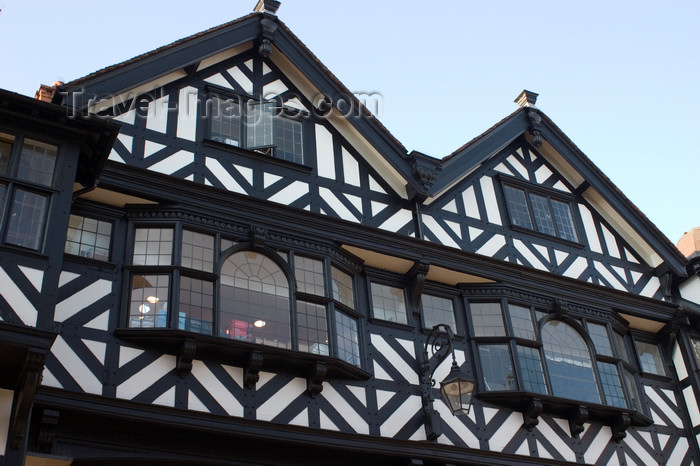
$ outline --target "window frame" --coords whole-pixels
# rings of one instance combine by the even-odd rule
[[[207,103],[207,119],[205,137],[205,142],[230,150],[240,150],[247,154],[255,154],[295,166],[308,167],[310,156],[307,141],[309,134],[306,122],[310,116],[307,111],[284,105],[280,98],[267,99],[233,91],[211,84],[206,84]],[[239,142],[238,146],[212,138],[213,125],[215,120],[214,105],[215,99],[219,99],[236,102],[239,108]],[[248,125],[246,121],[248,109],[251,101],[259,105],[272,105],[271,120],[271,136],[272,140],[270,144],[248,146]],[[278,142],[276,133],[277,119],[282,119],[299,123],[301,137],[300,154],[293,154],[295,161],[287,157],[283,157],[277,153]],[[300,157],[301,161],[295,159]]]
[[[124,308],[121,332],[141,341],[138,332],[171,336],[181,334],[203,341],[218,340],[224,345],[237,344],[252,345],[258,351],[276,354],[296,353],[309,355],[301,358],[306,359],[317,357],[351,366],[359,373],[364,374],[364,350],[361,343],[363,328],[361,322],[361,313],[332,297],[331,269],[336,268],[350,277],[353,284],[353,300],[357,303],[356,277],[354,272],[339,264],[330,257],[299,249],[275,248],[271,246],[256,246],[249,241],[238,241],[218,232],[204,229],[182,221],[134,221],[129,223],[128,244],[126,251],[127,263],[124,268]],[[221,269],[224,263],[235,254],[244,251],[253,251],[273,260],[282,270],[289,285],[290,348],[278,348],[267,345],[230,339],[220,336],[221,314]],[[167,315],[165,326],[131,327],[132,277],[148,274],[169,276]],[[202,333],[180,328],[178,323],[181,283],[183,276],[210,281],[214,286],[211,327],[211,333]],[[297,301],[323,306],[325,310],[326,332],[328,339],[328,354],[309,352],[300,349],[299,344],[298,312]],[[173,229],[171,263],[160,265],[142,265],[133,263],[136,230],[158,228]],[[185,230],[206,234],[214,238],[213,272],[194,269],[183,266],[182,238]],[[294,266],[296,257],[303,257],[323,263],[324,287],[322,296],[298,291]],[[340,337],[336,323],[337,312],[355,322],[354,344],[350,357],[344,359],[339,346]]]
[[[36,137],[30,134],[9,130],[3,128],[0,133],[12,138],[7,164],[4,172],[0,174],[0,185],[4,186],[5,192],[0,203],[0,243],[3,247],[14,248],[42,254],[46,245],[47,231],[51,222],[51,213],[55,196],[59,191],[56,187],[57,180],[60,179],[63,157],[63,145],[58,141],[42,136]],[[16,195],[20,191],[42,197],[45,201],[39,227],[33,237],[37,244],[36,247],[11,242],[7,239],[10,229],[13,209],[16,205]],[[48,184],[23,178],[19,175],[24,147],[27,140],[33,141],[55,147],[55,151],[51,179]]]
[[[541,186],[499,173],[497,177],[500,187],[500,195],[502,203],[502,221],[513,230],[565,243],[578,248],[584,248],[585,237],[581,219],[579,217],[576,199],[572,194]],[[530,221],[532,228],[516,225],[512,219],[512,209],[506,193],[506,187],[523,191]],[[554,235],[538,230],[537,221],[534,214],[530,195],[536,195],[546,198],[552,220],[552,225],[555,231]],[[568,206],[573,231],[576,236],[576,241],[561,236],[552,209],[552,201],[560,202]]]

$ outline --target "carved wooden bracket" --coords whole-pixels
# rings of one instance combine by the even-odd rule
[[[626,437],[626,431],[631,423],[631,419],[629,415],[624,412],[617,417],[615,421],[611,426],[612,437],[617,443]]]
[[[264,358],[263,357],[263,353],[259,351],[252,351],[249,355],[244,368],[244,387],[248,389],[254,389],[256,384],[259,380],[259,372],[262,367]]]
[[[534,146],[538,148],[542,146],[544,139],[541,133],[542,126],[541,124],[542,118],[538,111],[534,109],[528,109],[528,115],[530,122],[530,132],[533,138],[532,141]]]
[[[38,452],[48,454],[52,453],[54,439],[60,413],[55,410],[44,409],[42,413],[38,438],[36,447]]]
[[[413,311],[416,316],[419,314],[420,302],[426,277],[430,267],[428,263],[416,262],[408,272],[407,274],[409,283],[409,288],[411,291],[411,295]]]
[[[251,237],[254,247],[260,248],[264,247],[266,239],[267,239],[268,235],[267,229],[263,227],[257,226],[251,226]]]
[[[584,428],[584,423],[588,420],[589,416],[588,411],[585,406],[579,406],[578,408],[574,409],[572,414],[569,418],[569,424],[572,438],[578,438],[579,434],[583,432]]]
[[[539,417],[543,410],[543,405],[540,399],[535,398],[530,401],[522,414],[524,420],[523,425],[526,429],[530,430],[536,426],[539,422]]]
[[[322,384],[327,374],[327,367],[325,363],[321,361],[316,361],[316,362],[309,377],[307,379],[307,391],[312,399],[321,392],[323,388]]]
[[[188,376],[192,369],[192,363],[196,350],[197,345],[194,340],[187,339],[182,342],[178,353],[176,369],[178,374],[182,379]]]
[[[553,309],[554,313],[559,314],[565,316],[569,314],[569,306],[568,301],[561,299],[555,299],[554,303],[554,307]]]
[[[10,439],[10,448],[17,449],[21,447],[25,430],[28,422],[31,409],[36,392],[41,382],[46,353],[30,348],[27,351],[23,368],[16,391],[16,398],[12,409]]]

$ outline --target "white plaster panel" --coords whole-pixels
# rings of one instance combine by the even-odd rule
[[[366,408],[367,404],[366,389],[365,387],[355,386],[346,386],[346,387]]]
[[[478,255],[479,254],[491,257],[493,257],[506,243],[505,239],[503,235],[496,234],[490,239],[480,248],[476,251]]]
[[[594,261],[594,265],[596,270],[616,289],[624,291],[626,290],[626,286],[619,281],[607,268],[605,265],[598,261]]]
[[[212,173],[224,186],[229,191],[243,194],[248,194],[221,164],[217,159],[210,158],[206,158],[205,165]]]
[[[107,310],[93,319],[88,322],[84,324],[84,327],[89,328],[105,331],[107,331],[109,326],[109,316],[110,312],[111,311]]]
[[[480,236],[483,232],[483,230],[469,226],[468,229],[469,237],[471,241],[473,241]]]
[[[655,293],[659,290],[660,286],[660,282],[658,277],[652,276],[646,285],[640,293],[641,296],[653,297]]]
[[[277,80],[263,86],[263,99],[271,99],[284,92],[288,89],[281,80],[277,79]]]
[[[256,417],[258,420],[271,421],[278,415],[283,407],[289,406],[294,400],[306,391],[306,380],[301,378],[296,377],[291,380],[276,393],[272,396],[256,410]]]
[[[357,160],[343,147],[341,148],[343,164],[344,179],[347,184],[358,187],[360,186],[360,177],[359,166]]]
[[[538,455],[540,458],[553,459],[553,457],[549,452],[542,444],[538,439],[536,443]]]
[[[658,463],[637,440],[632,435],[627,435],[624,440],[624,443],[627,444],[631,451],[634,451],[635,453],[642,462],[643,465],[650,465]]]
[[[601,227],[606,244],[608,251],[610,255],[616,258],[620,258],[620,253],[618,245],[614,235],[602,224]]]
[[[288,423],[291,425],[296,425],[306,427],[310,426],[309,425],[309,423],[308,408],[304,408],[304,409]]]
[[[481,219],[479,215],[479,206],[476,201],[476,195],[474,192],[474,186],[469,186],[462,194],[462,200],[464,203],[464,210],[467,214],[467,216],[472,218]]]
[[[386,194],[386,192],[372,176],[369,176],[369,184],[370,190],[376,192],[384,194]]]
[[[244,91],[250,95],[254,94],[253,93],[253,83],[239,68],[235,66],[227,70],[236,83],[242,87]]]
[[[339,431],[339,429],[322,410],[319,413],[319,421],[321,429],[337,431]]]
[[[175,357],[170,355],[164,355],[159,358],[135,374],[116,388],[116,397],[124,399],[132,399],[141,393],[175,368],[176,362]]]
[[[153,404],[158,405],[171,407],[175,407],[175,387],[172,387],[166,391],[153,401]]]
[[[85,392],[100,395],[102,394],[102,383],[92,372],[82,360],[72,349],[63,338],[59,335],[54,342],[51,351],[60,363]]]
[[[108,157],[108,161],[109,160],[115,161],[120,163],[124,163],[125,161],[117,152],[115,149],[112,149]]]
[[[511,155],[506,159],[510,164],[511,164],[524,179],[529,179],[528,169],[524,166],[522,164],[515,156]]]
[[[30,326],[36,326],[36,322],[38,313],[36,309],[12,280],[2,267],[0,267],[0,294],[17,315],[24,324]]]
[[[202,361],[194,360],[191,373],[224,410],[230,415],[235,416],[243,416],[243,407],[240,402],[236,399],[230,391],[209,369]]]
[[[265,190],[273,184],[282,179],[282,177],[278,175],[276,175],[269,173],[264,173],[263,178],[263,183]]]
[[[137,357],[144,353],[144,350],[136,348],[121,346],[119,354],[119,366],[120,368]]]
[[[155,164],[150,166],[149,169],[150,170],[169,175],[194,162],[194,153],[188,151],[180,150],[174,154]]]
[[[14,395],[13,391],[4,389],[0,389],[0,456],[5,455],[9,431],[9,426],[11,419],[11,411]]]
[[[378,227],[381,229],[393,232],[397,232],[402,228],[413,221],[413,216],[411,211],[403,209],[393,215]]]
[[[354,214],[344,205],[332,191],[327,188],[321,187],[319,190],[320,197],[332,208],[339,217],[345,220],[354,222],[358,222],[358,220]]]
[[[58,388],[63,388],[63,386],[47,368],[45,368],[42,374],[42,378],[41,385],[46,386]]]
[[[588,241],[590,249],[595,252],[602,253],[602,250],[597,232],[596,226],[590,210],[582,204],[579,204],[579,208],[584,227]]]
[[[210,412],[204,404],[196,396],[192,391],[188,391],[188,409],[190,410],[204,412]]]
[[[154,154],[167,146],[148,140],[146,140],[144,146],[144,155],[143,153],[144,158],[146,158]]]
[[[535,171],[535,178],[537,182],[537,183],[541,184],[551,177],[553,173],[552,172],[546,165],[543,165]]]
[[[652,401],[669,419],[678,429],[683,428],[682,421],[676,412],[678,408],[674,405],[670,405],[663,399],[659,395],[653,387],[645,386],[644,388],[647,395]],[[663,390],[670,400],[675,400],[675,397],[672,392]]]
[[[564,271],[563,275],[572,278],[579,278],[586,269],[588,265],[587,259],[583,257],[577,257],[574,261],[569,267],[566,271]]]
[[[59,285],[58,283],[59,288],[80,276],[79,274],[71,272],[63,271],[62,271],[59,278]]]
[[[243,368],[237,367],[232,366],[222,365],[223,368],[236,383],[240,387],[242,388],[244,384],[243,379]],[[262,385],[258,383],[256,388],[260,388]]]
[[[156,131],[161,133],[165,133],[167,128],[168,108],[168,96],[165,96],[150,102],[149,102],[147,115],[146,128],[150,130]]]
[[[502,224],[494,187],[492,179],[489,177],[481,177],[480,182],[481,188],[487,213],[488,222],[498,225]]]
[[[383,337],[377,334],[371,334],[371,343],[379,353],[383,355],[394,367],[410,384],[417,385],[419,384],[418,376],[414,368],[411,367],[386,341]]]
[[[439,242],[444,245],[453,247],[458,248],[459,246],[442,227],[432,216],[427,215],[423,215],[422,217],[424,225],[437,237]]]
[[[54,319],[59,322],[63,322],[104,297],[111,293],[112,289],[112,282],[104,279],[100,279],[60,302],[56,305]]]
[[[682,283],[679,287],[681,297],[687,300],[700,304],[700,279],[697,275],[693,275],[692,277]]]
[[[20,270],[30,282],[38,292],[41,292],[43,282],[44,274],[44,270],[35,269],[20,265],[18,267]]]
[[[371,216],[375,216],[382,211],[387,207],[387,204],[382,203],[375,201],[371,201]]]
[[[689,386],[683,389],[683,395],[687,406],[691,421],[693,426],[697,426],[700,425],[700,411],[698,407],[697,401],[694,394],[692,386]]]
[[[678,344],[676,343],[673,348],[673,353],[672,357],[675,369],[677,375],[679,380],[682,381],[688,377],[688,372],[686,366],[684,362],[683,357]]]
[[[382,390],[376,390],[377,406],[380,411],[386,404],[395,394],[395,392],[393,392]]]
[[[323,385],[323,389],[321,393],[324,397],[352,428],[356,433],[365,434],[369,434],[369,426],[362,416],[355,411],[345,399],[331,385],[324,381]]]
[[[322,124],[315,124],[315,131],[316,149],[318,168],[318,173],[320,177],[332,179],[336,179],[335,166],[335,160],[333,148],[333,138],[331,133]]]
[[[229,82],[219,73],[216,74],[211,76],[205,79],[204,81],[209,83],[223,87],[229,89],[233,89],[233,88]]]
[[[523,423],[523,418],[521,413],[513,411],[510,415],[497,430],[489,440],[489,446],[492,451],[502,451],[514,436],[520,429]]]
[[[514,175],[503,163],[499,163],[494,169],[499,172],[512,176]]]
[[[515,239],[514,244],[516,248],[530,264],[533,267],[540,270],[547,271],[548,267],[540,261],[521,240]]]
[[[188,86],[180,89],[179,94],[178,115],[177,124],[177,137],[194,142],[196,138],[196,130],[198,110],[197,105],[198,90],[192,86]]]
[[[363,201],[361,197],[345,193],[344,196],[361,214],[363,210],[362,206],[363,202]]]
[[[135,120],[136,111],[133,109],[121,114],[114,117],[114,120],[134,126]]]
[[[684,437],[680,437],[672,453],[668,458],[665,465],[679,465],[683,464],[683,460],[688,451],[689,445],[687,439]]]
[[[380,436],[385,437],[394,437],[418,411],[422,411],[422,404],[419,396],[411,395],[406,399],[402,405],[398,407],[384,423],[380,425]]]
[[[92,340],[83,339],[82,341],[91,352],[98,360],[103,366],[105,361],[106,347],[106,343]]]
[[[459,437],[463,441],[465,442],[468,448],[473,448],[478,449],[480,445],[478,439],[470,429],[460,420],[460,416],[456,416],[452,414],[448,406],[441,400],[434,400],[434,409],[440,414],[442,421],[448,425]],[[438,443],[446,443],[447,437],[444,435],[438,438]],[[443,380],[439,378],[435,380]]]
[[[274,202],[289,205],[301,197],[308,193],[308,184],[300,181],[295,181],[288,186],[269,198],[268,200]]]
[[[453,199],[445,205],[442,209],[449,212],[457,214],[458,213],[455,199]]]

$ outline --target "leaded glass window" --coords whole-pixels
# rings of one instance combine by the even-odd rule
[[[456,332],[456,328],[454,306],[453,300],[428,294],[423,294],[421,298],[423,313],[424,328],[432,328],[436,325],[441,323],[449,325],[452,330]]]
[[[111,222],[96,219],[73,214],[70,214],[69,223],[64,251],[65,253],[104,261],[109,260],[112,226]]]
[[[666,375],[665,367],[659,346],[655,344],[640,341],[636,341],[636,345],[641,369],[644,372],[660,375]]]
[[[405,324],[407,323],[407,313],[403,290],[399,288],[372,282],[371,286],[373,317],[387,321]]]

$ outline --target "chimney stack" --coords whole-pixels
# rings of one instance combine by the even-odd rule
[[[54,95],[58,86],[64,85],[64,82],[60,81],[55,81],[52,87],[44,84],[40,84],[40,89],[36,91],[35,95],[35,99],[47,102],[51,102]]]
[[[680,251],[687,259],[691,259],[700,256],[700,227],[696,227],[684,233],[678,242],[677,247]]]
[[[536,108],[535,105],[537,98],[539,94],[527,90],[523,90],[514,101],[516,103],[521,107],[531,107]]]

